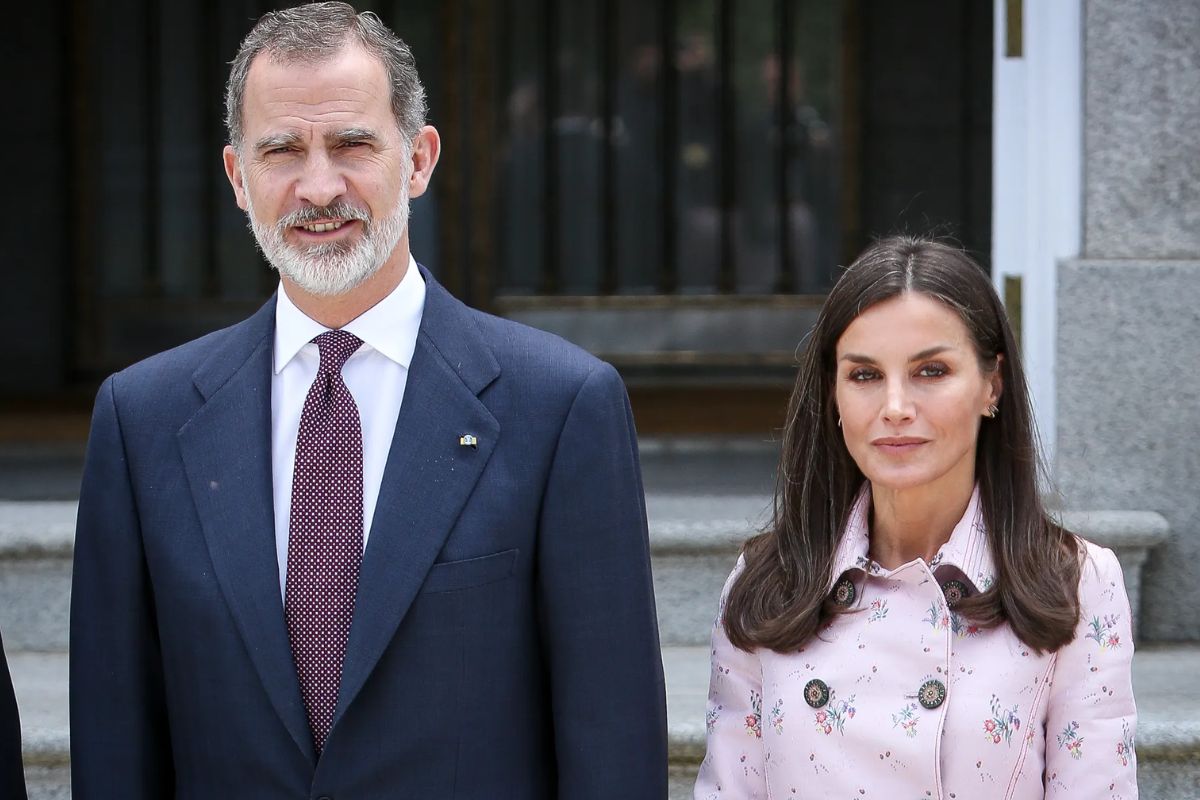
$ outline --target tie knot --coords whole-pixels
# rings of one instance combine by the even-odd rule
[[[312,341],[319,347],[320,361],[319,371],[330,371],[336,373],[340,373],[343,366],[350,356],[361,347],[362,341],[354,335],[343,330],[330,330],[316,337]]]

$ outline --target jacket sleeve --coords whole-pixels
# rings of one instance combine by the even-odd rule
[[[100,389],[94,412],[81,489],[75,540],[70,636],[70,705],[72,796],[77,800],[118,797],[124,800],[160,800],[174,796],[171,750],[164,702],[162,669],[151,591],[124,442],[115,399],[114,378],[109,378]]]
[[[613,367],[602,363],[587,377],[575,397],[560,434],[543,497],[537,560],[538,612],[550,686],[559,797],[568,800],[617,797],[662,800],[668,792],[665,693],[650,566],[646,514],[632,415],[622,382]]]
[[[706,712],[707,752],[700,768],[694,792],[695,800],[716,800],[720,798],[752,800],[766,797],[765,760],[761,729],[762,679],[761,665],[756,654],[743,651],[733,646],[725,634],[723,623],[726,602],[730,586],[745,564],[740,557],[737,565],[725,584],[712,634],[710,687]]]
[[[1089,544],[1082,566],[1079,590],[1081,617],[1074,641],[1059,650],[1047,707],[1045,785],[1046,797],[1107,797],[1129,800],[1138,796],[1134,744],[1136,717],[1131,675],[1133,648],[1130,608],[1119,563],[1112,551]]]

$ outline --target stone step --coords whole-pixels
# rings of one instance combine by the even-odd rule
[[[647,500],[657,601],[663,641],[668,644],[699,644],[707,640],[722,585],[734,563],[739,543],[753,532],[756,521],[770,504],[767,497],[699,497],[652,495]],[[7,651],[62,651],[67,649],[71,566],[76,503],[68,501],[49,502],[0,502],[0,626]]]
[[[740,544],[769,520],[772,498],[765,494],[693,494],[652,491],[647,496],[651,548],[661,639],[665,645],[701,645],[707,641],[721,588],[734,563]],[[8,650],[63,651],[67,646],[71,557],[76,503],[68,501],[50,502],[0,502],[0,626]],[[1113,512],[1063,513],[1063,522],[1097,542],[1115,548],[1122,561],[1131,602],[1136,610],[1140,593],[1140,569],[1148,548],[1166,536],[1166,521],[1153,512]]]
[[[649,493],[647,497],[651,553],[661,640],[664,645],[700,645],[708,642],[722,587],[734,566],[741,543],[768,521],[772,498],[764,495],[668,495]]]
[[[6,651],[65,651],[68,643],[71,568],[77,503],[73,501],[48,501],[44,502],[0,502],[0,629]]]
[[[1139,783],[1143,800],[1194,800],[1200,781],[1200,691],[1193,677],[1200,669],[1200,645],[1142,647],[1135,653],[1133,670],[1136,699],[1140,715],[1138,733]],[[21,711],[26,768],[31,800],[63,800],[69,797],[69,722],[67,702],[67,657],[65,653],[12,653],[9,659]],[[691,786],[705,747],[704,715],[709,675],[708,647],[675,646],[663,648],[670,744],[671,800],[691,798]]]

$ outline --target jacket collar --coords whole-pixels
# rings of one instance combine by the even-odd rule
[[[948,540],[929,563],[930,570],[947,565],[956,567],[970,581],[977,592],[986,591],[995,581],[996,569],[980,504],[979,489],[976,485],[964,514],[955,526]],[[852,506],[848,520],[834,557],[834,562],[829,585],[830,590],[844,572],[853,569],[886,578],[891,572],[869,558],[869,518],[871,495],[869,482],[864,484]]]

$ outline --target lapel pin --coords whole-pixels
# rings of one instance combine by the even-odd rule
[[[465,447],[470,447],[473,449],[477,449],[478,441],[474,435],[470,434],[462,434],[459,439],[459,445]]]

